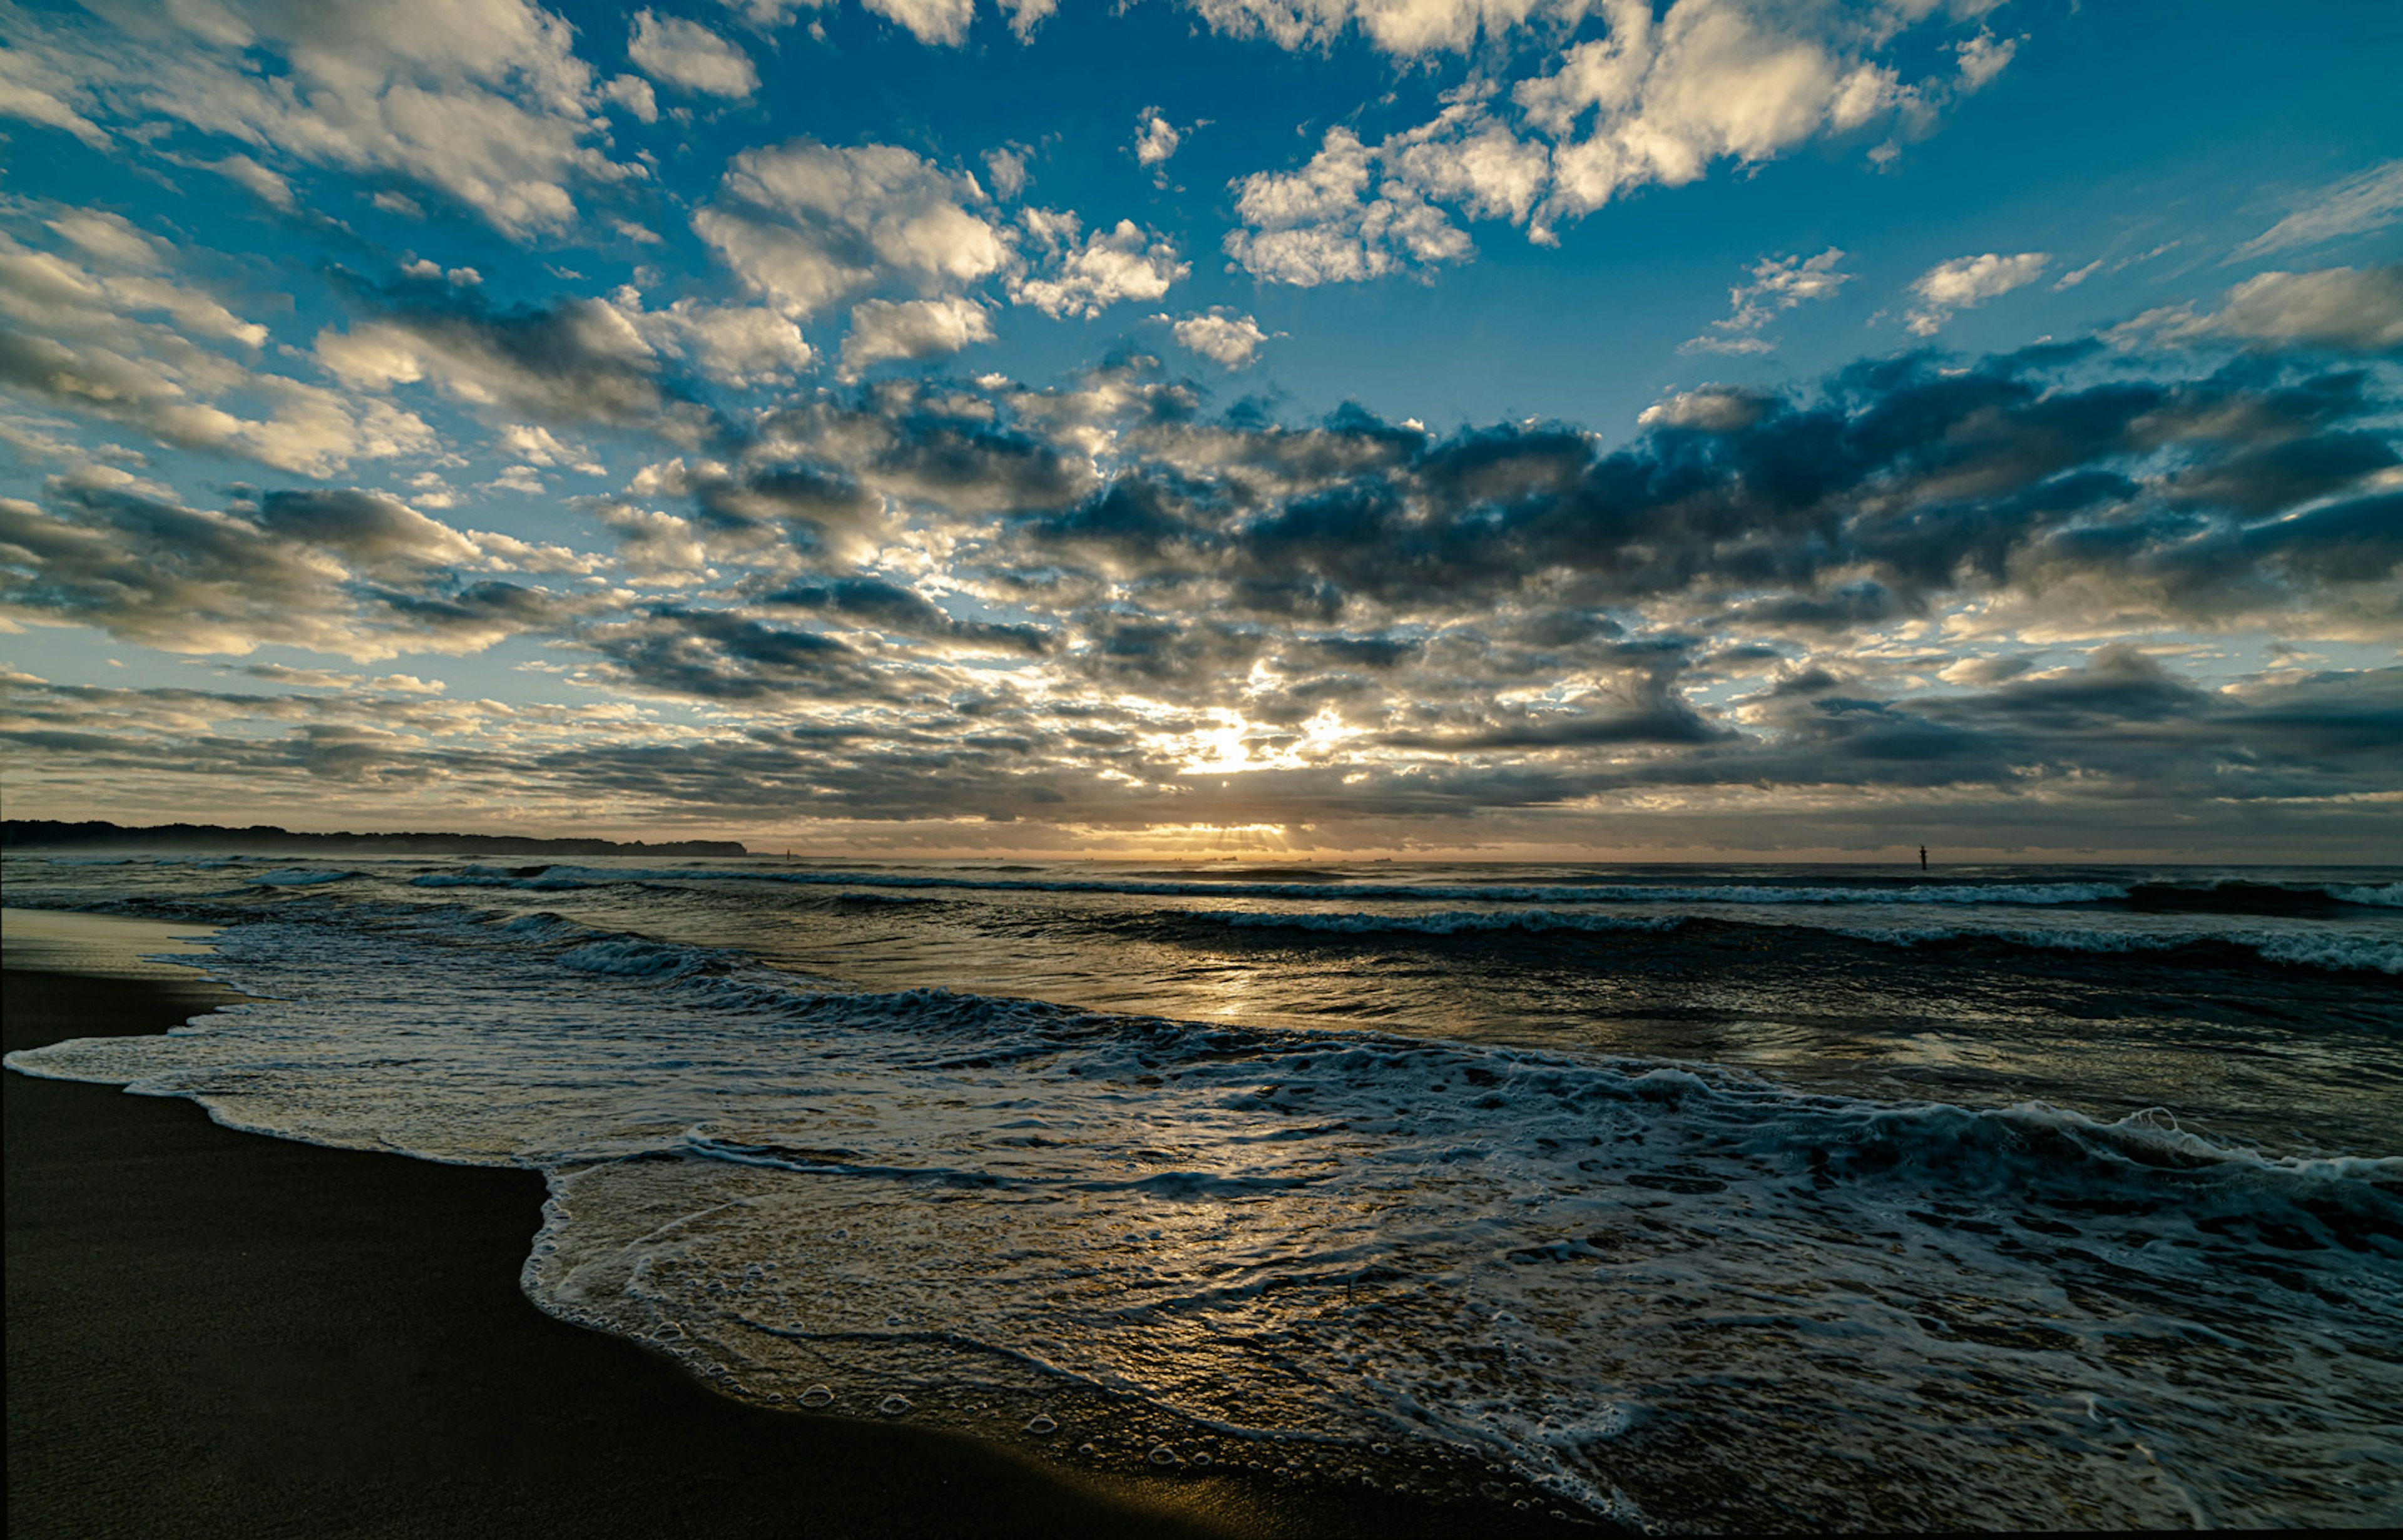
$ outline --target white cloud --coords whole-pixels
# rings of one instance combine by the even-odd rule
[[[1007,146],[988,151],[981,157],[995,196],[1003,200],[1014,200],[1023,192],[1030,179],[1027,165],[1028,154],[1019,146]]]
[[[2021,38],[1996,39],[1989,31],[1981,30],[1977,36],[1957,45],[1956,51],[1963,86],[1974,92],[1990,83],[2010,63]]]
[[[1214,307],[1209,312],[1175,318],[1161,314],[1154,319],[1170,323],[1176,343],[1233,371],[1254,364],[1270,334],[1263,332],[1253,316],[1238,312],[1228,307]]]
[[[2115,335],[2125,338],[2146,333],[2170,343],[2230,340],[2260,348],[2299,344],[2352,353],[2388,354],[2403,352],[2403,264],[2361,270],[2345,266],[2305,272],[2266,271],[2229,289],[2218,312],[2203,315],[2184,305],[2150,312],[2117,329]]]
[[[1354,23],[1361,34],[1382,51],[1407,56],[1437,51],[1465,51],[1481,35],[1496,38],[1538,14],[1573,20],[1586,9],[1582,0],[1188,0],[1215,29],[1237,36],[1266,36],[1287,49],[1327,46]]]
[[[1912,284],[1910,291],[1918,302],[1907,317],[1907,327],[1913,336],[1933,336],[1957,311],[1975,307],[2036,281],[2051,259],[2047,253],[2024,253],[2009,256],[1989,254],[1955,258],[1932,268]]]
[[[912,34],[920,42],[930,45],[956,46],[964,41],[974,12],[975,0],[861,0],[867,9],[889,19]],[[1038,15],[1025,22],[1029,27],[1041,19]]]
[[[1257,173],[1236,181],[1238,213],[1245,227],[1229,232],[1224,243],[1228,254],[1257,278],[1303,286],[1364,280],[1411,268],[1465,260],[1474,251],[1467,236],[1414,187],[1391,180],[1370,192],[1372,153],[1349,129],[1340,127],[1327,132],[1321,150],[1299,172]]]
[[[739,14],[747,25],[763,32],[771,32],[791,23],[799,11],[818,9],[835,4],[837,0],[718,0],[721,6]]]
[[[92,149],[106,151],[112,144],[107,132],[68,104],[70,99],[87,96],[84,82],[45,49],[25,47],[25,38],[11,39],[15,46],[0,49],[0,115],[59,129],[73,134]]]
[[[901,282],[929,294],[956,289],[997,272],[1010,257],[996,228],[966,206],[985,201],[973,177],[943,171],[906,149],[875,144],[842,149],[799,139],[780,147],[750,149],[737,156],[723,180],[721,200],[695,215],[694,227],[750,286],[796,316],[806,316],[838,299],[886,282]]]
[[[701,25],[680,17],[660,17],[647,8],[635,14],[627,50],[632,61],[653,78],[688,92],[733,98],[748,97],[758,88],[758,76],[748,54]]]
[[[1174,155],[1180,146],[1182,133],[1170,121],[1159,106],[1146,106],[1138,116],[1134,146],[1134,152],[1139,165],[1148,168],[1163,164]]]
[[[611,160],[596,144],[604,129],[590,69],[573,50],[574,29],[530,0],[419,0],[408,6],[293,5],[269,0],[216,0],[146,12],[121,28],[92,28],[63,16],[20,21],[0,71],[0,110],[53,123],[93,141],[95,119],[142,132],[167,121],[238,142],[248,156],[405,176],[457,201],[513,237],[564,226],[576,216],[571,186],[580,180],[615,181],[644,174],[641,167]]]
[[[2345,236],[2385,229],[2403,210],[2403,160],[2396,160],[2316,192],[2303,205],[2260,235],[2238,247],[2228,260],[2231,262],[2316,244]]]
[[[1751,269],[1752,282],[1730,288],[1731,315],[1712,325],[1712,332],[1685,343],[1688,349],[1735,354],[1768,353],[1775,346],[1760,334],[1771,320],[1807,301],[1832,298],[1854,276],[1836,270],[1846,253],[1833,247],[1806,260],[1799,256],[1763,259]]]
[[[1434,120],[1368,146],[1349,127],[1329,131],[1318,155],[1300,171],[1260,173],[1233,182],[1244,227],[1228,239],[1228,252],[1257,277],[1297,284],[1355,280],[1474,255],[1447,213],[1509,221],[1548,244],[1561,223],[1584,217],[1637,187],[1690,184],[1723,160],[1757,165],[1823,136],[1854,132],[1882,118],[1923,126],[1939,107],[1993,79],[2017,45],[1983,35],[1954,49],[1960,70],[1910,83],[1877,57],[1901,32],[1939,9],[1942,0],[1887,0],[1858,7],[1816,0],[1678,0],[1656,20],[1651,0],[1597,0],[1608,30],[1555,54],[1550,67],[1501,93],[1480,82],[1454,90]],[[1357,11],[1362,28],[1407,51],[1460,45],[1502,14],[1472,4],[1397,2]],[[1322,38],[1354,15],[1348,0],[1278,13],[1295,21],[1294,39]],[[1265,6],[1243,0],[1229,12],[1287,41]],[[1950,8],[1973,15],[1988,7],[1958,0]],[[1512,21],[1535,14],[1535,7],[1515,6]],[[1562,14],[1584,14],[1580,0]]]
[[[1059,0],[999,0],[1000,7],[1008,16],[1010,28],[1021,43],[1028,41],[1038,25],[1056,11]]]
[[[1080,245],[1076,243],[1076,223],[1073,215],[1051,215],[1029,223],[1059,241],[1058,254],[1047,276],[1013,282],[1009,292],[1014,302],[1032,305],[1057,318],[1079,314],[1091,319],[1104,307],[1123,300],[1152,301],[1163,297],[1173,284],[1189,275],[1189,264],[1179,260],[1174,244],[1124,219],[1111,232],[1095,231]],[[1045,215],[1049,211],[1029,211],[1030,215]]]
[[[1709,386],[1675,395],[1647,408],[1638,416],[1639,424],[1648,427],[1677,427],[1715,433],[1738,432],[1759,421],[1770,402],[1758,395],[1729,387]]]
[[[266,328],[233,312],[215,298],[160,275],[164,258],[156,241],[114,215],[74,210],[48,222],[51,230],[78,250],[81,259],[31,248],[0,234],[0,382],[62,407],[133,425],[171,444],[244,457],[294,474],[330,475],[354,460],[426,451],[435,446],[430,428],[409,411],[253,368],[248,361],[269,339]]]
[[[854,379],[876,363],[896,360],[914,360],[956,353],[973,343],[993,341],[993,334],[985,311],[971,299],[954,297],[897,303],[872,298],[854,308],[842,352],[844,378]]]
[[[659,117],[656,96],[649,82],[632,75],[619,75],[612,78],[599,90],[601,99],[619,107],[643,123],[655,123]]]
[[[2086,265],[2064,274],[2050,286],[2057,292],[2072,288],[2083,283],[2105,265],[2105,258],[2098,258]]]
[[[762,387],[788,381],[812,363],[814,354],[798,326],[779,310],[756,306],[712,306],[685,298],[658,312],[644,311],[640,292],[628,285],[617,291],[611,302],[646,343],[663,353],[692,361],[713,381],[738,388]]]
[[[295,200],[287,179],[260,164],[246,155],[235,154],[216,162],[214,169],[245,187],[272,206],[287,210],[293,207]]]
[[[580,447],[562,441],[548,429],[538,425],[513,424],[505,428],[500,442],[512,455],[536,465],[549,467],[564,466],[588,475],[604,475],[604,467],[591,459],[589,452]]]

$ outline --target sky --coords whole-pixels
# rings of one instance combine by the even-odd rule
[[[735,839],[821,853],[1890,860],[1924,842],[1960,859],[2403,861],[2403,7],[2120,0],[674,0],[635,7],[502,0],[90,0],[0,10],[0,778],[9,816]]]

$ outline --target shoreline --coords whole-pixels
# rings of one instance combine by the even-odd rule
[[[5,1075],[9,1531],[13,1534],[518,1534],[1374,1536],[1596,1533],[1500,1508],[1279,1484],[1231,1476],[1105,1477],[1047,1464],[961,1434],[757,1408],[716,1394],[660,1354],[544,1315],[517,1286],[545,1192],[535,1172],[450,1166],[244,1134],[218,1127],[197,1103],[10,1073]],[[5,1052],[72,1037],[156,1033],[238,996],[217,985],[96,968],[21,950],[49,967],[6,967]]]

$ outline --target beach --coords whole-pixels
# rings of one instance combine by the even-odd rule
[[[1286,1491],[1230,1477],[1096,1478],[1042,1466],[994,1446],[948,1433],[759,1408],[714,1394],[662,1356],[543,1315],[517,1286],[544,1192],[538,1174],[317,1147],[221,1130],[193,1103],[7,1074],[5,1078],[9,1515],[10,1534],[715,1535],[1326,1535],[1544,1532],[1513,1512]],[[72,1036],[159,1033],[232,996],[207,985],[7,967],[5,1047],[11,1052]]]

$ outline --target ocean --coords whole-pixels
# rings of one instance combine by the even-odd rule
[[[254,997],[161,1037],[80,1040],[8,1057],[18,1071],[197,1100],[227,1127],[332,1145],[542,1171],[551,1194],[521,1282],[546,1311],[661,1348],[729,1394],[771,1404],[945,1425],[1083,1465],[1254,1469],[1268,1478],[1475,1498],[1644,1529],[1989,1529],[2376,1524],[2403,1506],[2403,870],[2354,868],[1702,867],[601,860],[530,863],[8,854],[9,906],[164,918],[209,936],[191,963]]]

